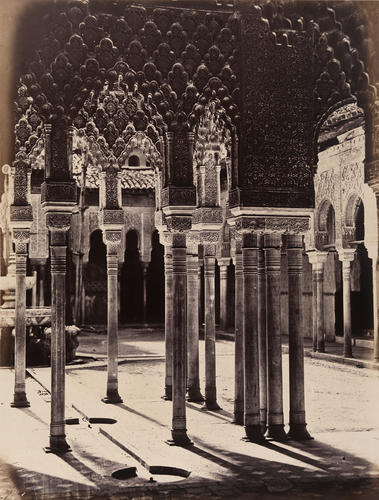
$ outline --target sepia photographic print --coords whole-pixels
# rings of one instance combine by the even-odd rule
[[[379,80],[379,0],[0,0],[0,500],[130,499],[375,500],[379,498],[379,332],[378,328]]]

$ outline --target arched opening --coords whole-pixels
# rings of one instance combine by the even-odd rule
[[[121,272],[120,291],[120,321],[123,323],[129,323],[142,322],[143,318],[143,275],[138,246],[138,233],[134,230],[129,230],[126,235],[125,248],[125,257]]]
[[[351,265],[351,310],[352,334],[358,337],[372,334],[373,326],[373,296],[372,292],[373,288],[372,261],[369,257],[363,241],[365,233],[364,226],[365,215],[364,212],[364,205],[360,199],[355,207],[355,233],[355,240],[358,244],[354,260]]]
[[[147,318],[149,322],[160,323],[164,321],[165,299],[164,274],[164,246],[159,243],[159,234],[156,229],[152,234],[152,240],[151,263],[150,261],[147,277]]]
[[[136,155],[131,155],[128,160],[128,166],[133,167],[139,167],[140,165],[140,158]]]
[[[334,245],[335,243],[335,213],[334,209],[332,205],[330,205],[327,213],[326,220],[327,242],[328,245]]]
[[[101,230],[95,230],[90,237],[90,242],[89,259],[84,271],[85,303],[85,323],[90,324],[106,324],[107,320],[107,276],[106,253],[106,247],[103,242]]]

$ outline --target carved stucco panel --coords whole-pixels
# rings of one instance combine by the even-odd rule
[[[49,248],[48,231],[46,225],[46,216],[42,210],[40,196],[39,194],[31,194],[30,197],[33,210],[33,220],[30,232],[29,255],[30,258],[48,258],[49,254]]]
[[[341,166],[341,176],[342,180],[341,189],[342,213],[345,214],[347,204],[351,196],[358,196],[363,199],[364,173],[364,168],[363,163],[352,163]]]

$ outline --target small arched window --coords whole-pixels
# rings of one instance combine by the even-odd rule
[[[135,167],[139,167],[140,165],[140,160],[138,156],[136,155],[131,155],[128,160],[128,166]]]

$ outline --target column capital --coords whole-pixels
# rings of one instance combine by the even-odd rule
[[[270,233],[264,233],[263,238],[263,244],[266,249],[273,248],[280,249],[282,245],[282,233],[274,232]]]
[[[166,216],[167,226],[167,230],[171,233],[186,233],[191,230],[192,223],[192,219],[190,214],[167,214]]]
[[[286,234],[285,237],[287,249],[294,248],[292,249],[299,248],[303,249],[303,235],[301,234]]]
[[[328,255],[328,252],[319,251],[315,250],[310,251],[306,252],[308,256],[309,261],[312,265],[312,270],[322,269],[324,264],[326,263]]]
[[[354,260],[355,252],[356,254],[356,249],[340,249],[342,250],[338,250],[338,259],[342,262],[349,262],[349,263]]]
[[[247,232],[242,234],[242,248],[254,248],[254,249],[258,248],[258,234],[254,232]]]
[[[13,229],[12,234],[12,238],[15,245],[15,248],[16,254],[23,253],[27,253],[27,244],[29,243],[30,237],[30,231],[27,227],[22,229]]]
[[[46,225],[49,231],[54,232],[66,232],[70,229],[71,225],[71,217],[72,219],[71,207],[66,210],[54,210],[46,209]]]
[[[121,243],[122,239],[122,234],[121,230],[104,228],[104,225],[103,228],[103,241],[107,248],[107,255],[116,254]]]
[[[227,268],[229,266],[230,262],[230,258],[228,257],[222,257],[218,259],[218,264],[220,268],[225,267]]]

